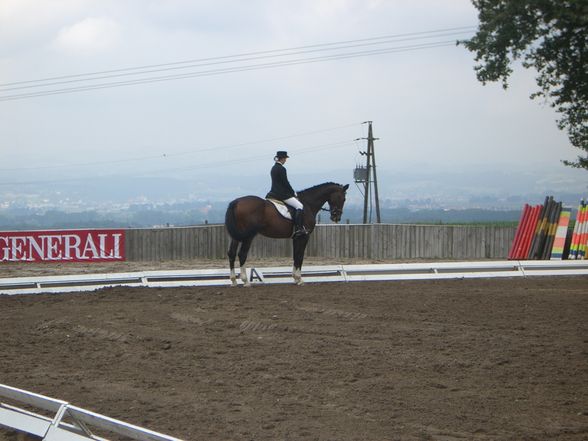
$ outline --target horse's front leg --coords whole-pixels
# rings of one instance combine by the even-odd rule
[[[304,236],[295,237],[293,240],[293,275],[294,281],[296,285],[303,285],[304,283],[301,276],[301,270],[304,258],[304,255],[307,243],[308,243],[309,235],[302,235]]]

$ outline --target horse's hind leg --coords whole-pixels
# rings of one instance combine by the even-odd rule
[[[230,279],[233,286],[237,286],[237,279],[235,271],[235,263],[237,252],[239,246],[239,242],[232,238],[230,244],[227,255],[228,254],[230,270]]]
[[[245,287],[249,287],[250,283],[247,277],[247,275],[245,263],[247,259],[248,254],[253,238],[253,236],[243,241],[240,248],[238,253],[240,265],[240,277]]]

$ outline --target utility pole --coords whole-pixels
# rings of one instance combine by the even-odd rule
[[[370,188],[373,181],[376,212],[376,223],[381,223],[378,188],[374,146],[374,141],[380,138],[373,138],[372,121],[363,122],[368,124],[368,138],[358,138],[368,140],[367,146],[367,150],[359,153],[366,156],[366,168],[360,167],[356,168],[355,173],[355,182],[364,184],[364,197],[363,220],[364,224],[368,223],[368,206],[371,206]]]

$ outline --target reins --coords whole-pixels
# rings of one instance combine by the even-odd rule
[[[336,216],[342,213],[342,210],[335,208],[331,208],[327,209],[322,207],[320,209],[321,211],[325,211],[330,213]]]

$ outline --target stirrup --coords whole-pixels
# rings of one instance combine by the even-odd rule
[[[308,230],[304,227],[303,227],[295,231],[294,232],[293,237],[298,237],[305,236],[309,234]]]

